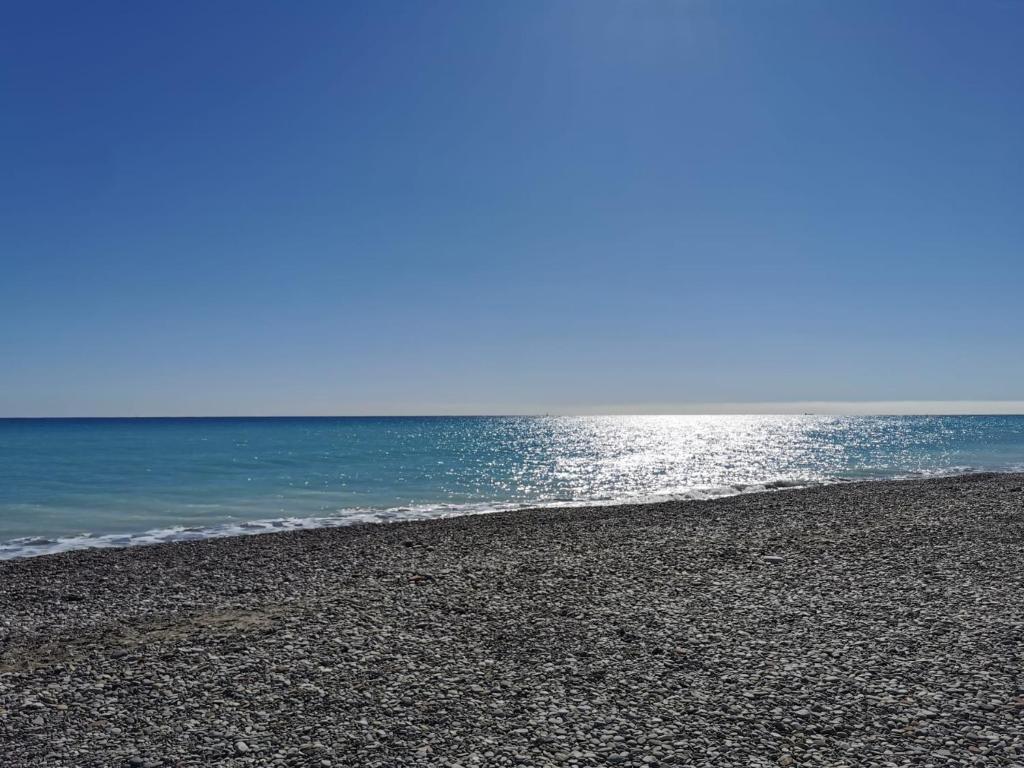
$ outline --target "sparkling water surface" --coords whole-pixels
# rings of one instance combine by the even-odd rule
[[[822,482],[1024,469],[1024,416],[914,417],[744,416],[612,416],[602,417],[94,419],[0,420],[0,559],[91,546],[115,546],[292,528],[432,517],[535,506],[702,497]]]

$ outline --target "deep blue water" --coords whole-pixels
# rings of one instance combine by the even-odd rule
[[[804,483],[941,474],[979,470],[1024,470],[1024,417],[626,416],[621,417],[572,417],[0,420],[0,558],[89,546],[110,546],[287,528],[440,516],[537,505],[709,496]]]

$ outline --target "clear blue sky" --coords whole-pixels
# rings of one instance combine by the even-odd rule
[[[1024,400],[1024,3],[1014,2],[342,2],[7,3],[0,31],[0,415],[404,413],[473,411],[686,410],[691,403],[833,400]]]

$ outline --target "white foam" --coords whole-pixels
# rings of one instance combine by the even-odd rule
[[[289,517],[231,522],[207,527],[175,526],[136,533],[103,534],[83,533],[78,535],[49,538],[37,536],[14,539],[0,543],[0,560],[28,557],[92,548],[117,548],[169,542],[187,541],[234,536],[372,523],[388,523],[541,508],[568,508],[586,506],[605,506],[685,500],[703,500],[753,492],[811,485],[820,481],[788,479],[756,484],[741,484],[673,490],[633,497],[593,499],[546,499],[517,502],[455,504],[443,503],[385,508],[347,508],[328,516],[308,517]]]
[[[672,489],[657,493],[631,497],[592,499],[544,499],[518,502],[453,504],[443,503],[385,508],[347,508],[328,516],[310,517],[289,517],[231,522],[207,527],[176,526],[137,533],[103,534],[83,533],[78,535],[50,538],[36,536],[19,538],[0,543],[0,560],[5,560],[95,548],[119,548],[152,544],[206,539],[372,523],[387,523],[542,508],[569,508],[587,506],[607,506],[689,500],[706,500],[744,494],[785,490],[860,480],[904,479],[925,476],[930,477],[966,474],[979,471],[971,467],[951,467],[941,470],[885,475],[822,479],[782,478],[756,483],[738,483],[718,486]],[[1002,471],[1024,471],[1023,465]]]

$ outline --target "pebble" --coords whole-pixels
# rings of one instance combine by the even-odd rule
[[[4,768],[39,766],[344,766],[354,768],[555,766],[762,766],[1024,766],[1024,701],[1018,651],[1024,639],[1024,498],[1021,474],[890,482],[854,483],[711,500],[611,507],[536,510],[421,522],[315,530],[111,550],[79,551],[0,563],[0,733]]]

